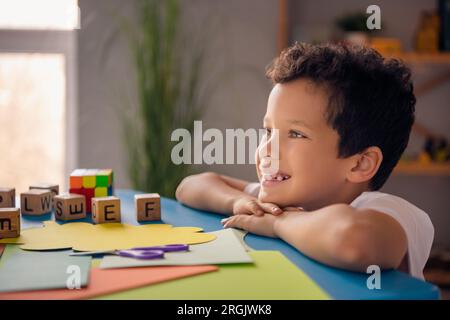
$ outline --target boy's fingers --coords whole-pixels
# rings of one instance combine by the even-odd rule
[[[282,209],[285,211],[304,211],[304,209],[299,207],[286,207]]]
[[[270,214],[277,215],[281,214],[283,212],[276,204],[270,203],[264,203],[260,202],[259,204],[261,208],[263,208],[265,211],[266,212]]]
[[[263,210],[260,206],[256,201],[251,201],[249,204],[249,208],[252,213],[258,216],[260,216],[264,215],[264,211]]]
[[[253,219],[251,216],[246,216],[240,215],[242,216],[235,216],[229,219],[226,219],[225,223],[224,224],[224,228],[230,228],[230,227],[234,228],[243,229],[245,230],[246,224]]]
[[[225,218],[221,220],[221,224],[223,225],[232,218],[230,217],[226,218]]]
[[[234,225],[235,220],[236,222],[236,218],[233,217],[232,219],[231,217],[229,218],[224,219],[220,222],[222,222],[224,228],[226,228],[233,227]]]

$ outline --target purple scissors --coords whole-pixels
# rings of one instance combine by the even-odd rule
[[[170,244],[168,245],[155,246],[145,247],[139,247],[128,249],[105,251],[78,252],[70,254],[72,256],[78,256],[106,254],[113,254],[124,257],[128,257],[138,259],[157,259],[164,258],[164,252],[170,252],[189,251],[189,245],[183,244]]]
[[[150,259],[159,259],[164,258],[164,252],[170,252],[189,251],[189,245],[183,244],[171,244],[169,245],[156,246],[146,247],[138,247],[129,249],[121,250],[117,250],[113,252],[115,254],[119,256],[145,260]]]

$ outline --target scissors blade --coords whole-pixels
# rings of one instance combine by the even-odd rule
[[[91,255],[108,254],[112,254],[116,251],[114,250],[105,250],[101,251],[92,251],[78,252],[74,252],[68,255],[73,256],[86,256]]]

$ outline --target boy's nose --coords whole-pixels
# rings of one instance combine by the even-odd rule
[[[279,161],[278,159],[274,159],[270,157],[263,157],[260,162],[259,167],[260,172],[263,174],[274,174],[278,172],[279,166]]]
[[[266,168],[270,166],[271,165],[271,161],[270,157],[263,157],[260,162],[260,165],[262,168]]]
[[[266,141],[262,143],[258,149],[258,152],[260,159],[266,158],[267,157],[278,160],[280,159],[280,154],[279,139],[278,130],[274,129],[274,131],[271,137]]]

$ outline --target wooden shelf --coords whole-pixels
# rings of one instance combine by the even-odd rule
[[[442,64],[450,64],[450,52],[425,53],[409,52],[402,53],[394,54],[390,55],[386,55],[387,57],[396,58],[402,60],[407,63],[411,63]]]
[[[437,163],[423,164],[416,162],[406,162],[400,161],[398,165],[394,169],[394,174],[399,175],[418,175],[439,176],[450,176],[450,163]]]

